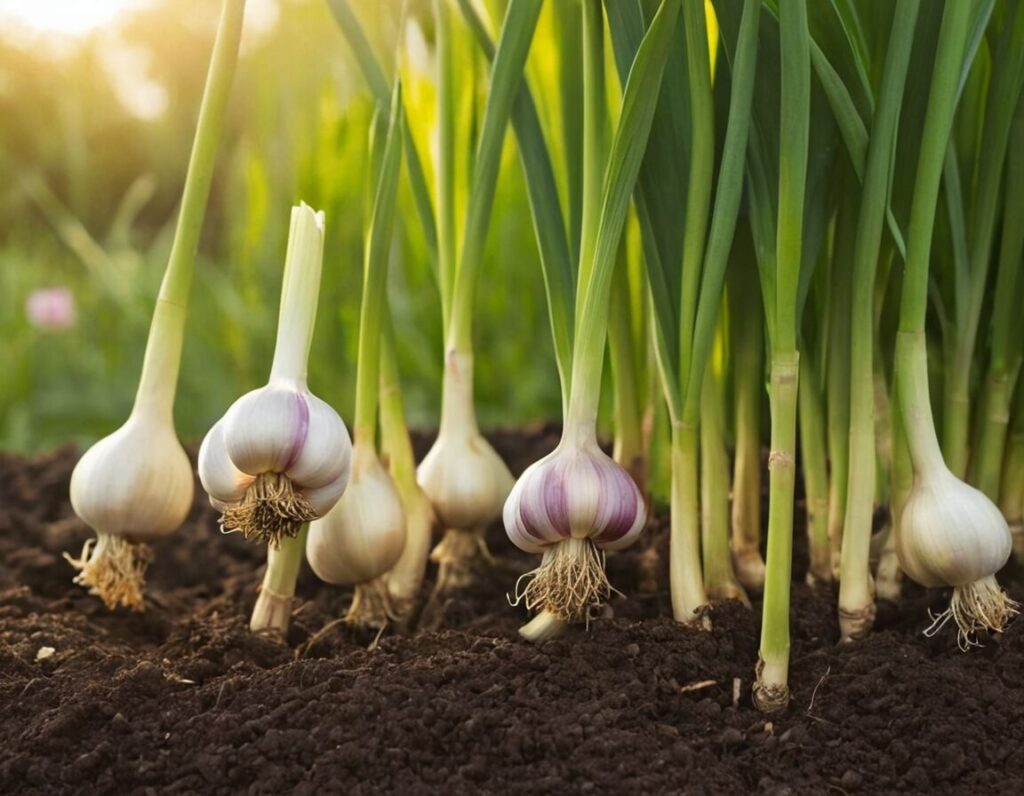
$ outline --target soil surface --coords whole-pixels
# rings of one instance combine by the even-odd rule
[[[683,627],[670,620],[665,567],[667,517],[661,510],[641,543],[609,560],[611,579],[625,593],[588,629],[536,647],[517,640],[523,613],[505,600],[517,574],[533,566],[494,527],[489,538],[498,566],[476,586],[447,600],[433,616],[434,629],[383,635],[375,647],[342,628],[296,658],[296,648],[345,610],[350,594],[318,582],[306,568],[301,576],[288,647],[248,633],[247,622],[262,571],[265,550],[219,531],[200,489],[185,528],[156,545],[145,613],[111,612],[72,581],[62,551],[78,553],[89,532],[72,513],[66,494],[76,451],[64,449],[32,459],[0,455],[0,788],[2,793],[660,793],[1024,793],[1024,619],[965,655],[958,650],[953,629],[925,639],[929,610],[943,607],[948,594],[908,587],[900,605],[880,604],[876,632],[863,642],[839,646],[834,591],[804,587],[798,557],[793,591],[791,705],[785,714],[767,719],[751,706],[750,689],[758,645],[759,613],[730,602],[713,609],[710,632]],[[555,445],[553,428],[535,428],[526,433],[497,433],[491,438],[516,473]],[[1015,570],[1001,576],[1013,596],[1024,599],[1024,578]]]

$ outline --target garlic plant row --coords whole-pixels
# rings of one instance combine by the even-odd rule
[[[606,557],[632,545],[647,523],[652,484],[660,478],[670,505],[669,578],[673,615],[682,624],[707,628],[715,601],[760,599],[764,618],[753,700],[768,713],[787,705],[796,479],[803,478],[810,588],[838,586],[837,615],[843,641],[871,633],[877,598],[899,599],[902,572],[923,586],[950,589],[950,603],[925,632],[936,633],[952,619],[962,649],[1005,627],[1018,609],[995,578],[1014,550],[1024,551],[1024,327],[1016,311],[1024,292],[1024,2],[932,4],[901,0],[871,14],[860,3],[813,8],[807,0],[554,4],[557,86],[537,93],[524,75],[543,9],[542,0],[510,0],[495,40],[479,7],[468,0],[434,0],[436,159],[425,168],[397,81],[392,91],[347,0],[329,2],[377,103],[369,177],[374,196],[365,245],[353,440],[339,415],[307,386],[307,367],[323,268],[348,267],[322,251],[325,218],[305,205],[293,208],[270,381],[232,404],[202,442],[197,469],[224,530],[267,544],[269,560],[250,626],[285,636],[302,559],[323,581],[354,588],[345,622],[374,629],[442,612],[445,594],[481,579],[505,578],[483,538],[500,519],[512,545],[541,559],[509,587],[509,599],[530,617],[520,634],[531,642],[549,639],[594,618],[616,590],[605,571]],[[73,562],[80,581],[112,605],[141,609],[147,543],[175,530],[192,506],[192,471],[173,429],[172,411],[192,262],[241,23],[241,0],[226,0],[170,264],[154,317],[136,404],[127,424],[84,454],[71,480],[73,508],[98,535]],[[546,293],[563,411],[558,447],[515,478],[479,429],[474,404],[474,301],[508,128],[516,137]],[[399,191],[409,187],[427,250],[436,275],[444,322],[437,440],[417,468],[405,419],[386,287]],[[615,457],[604,454],[598,436],[606,348],[612,365]],[[481,114],[474,115],[479,87],[455,59],[471,45],[489,65]],[[544,99],[557,106],[562,142],[541,123]],[[617,72],[621,103],[610,109],[608,62]],[[768,482],[767,536],[761,540],[761,482]],[[423,593],[430,558],[438,565],[433,591]],[[877,508],[887,509],[887,528],[872,535]],[[472,168],[458,169],[455,155],[467,149]],[[932,396],[941,396],[941,423],[934,422]]]

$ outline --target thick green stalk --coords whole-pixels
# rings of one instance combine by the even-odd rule
[[[522,82],[512,108],[512,124],[517,140],[521,164],[526,180],[531,213],[540,255],[555,352],[562,392],[564,412],[568,401],[572,351],[575,258],[578,254],[579,218],[570,222],[574,242],[571,247],[567,238],[553,165],[530,89],[526,81]],[[494,62],[496,48],[472,0],[458,0],[463,15],[487,58]],[[570,210],[574,205],[572,183],[578,178],[582,192],[582,156],[578,153],[569,161],[578,165],[578,174],[570,168]],[[581,150],[580,140],[570,135],[565,142],[575,142],[575,148]],[[575,31],[573,49],[578,56],[579,33]],[[581,121],[578,117],[572,125],[573,129],[581,129]],[[577,79],[575,92],[581,95],[581,81]],[[578,17],[572,8],[572,20],[574,26]],[[576,74],[580,72],[581,63],[577,63]]]
[[[382,316],[387,299],[386,292],[388,265],[394,223],[398,181],[401,161],[403,133],[403,120],[400,88],[396,88],[395,97],[391,103],[390,116],[375,193],[364,260],[362,297],[360,318],[353,435],[355,444],[366,444],[375,449],[376,426],[378,406]]]
[[[1012,145],[1008,154],[1002,236],[1000,245],[998,270],[993,303],[992,332],[989,360],[983,396],[983,407],[977,420],[979,426],[978,443],[973,465],[975,485],[994,501],[998,496],[1013,387],[1011,379],[1022,352],[1022,343],[1017,318],[1024,295],[1024,223],[1020,223],[1024,216],[1024,103],[1020,103],[1013,126]]]
[[[831,547],[833,575],[838,578],[845,515],[848,474],[850,377],[850,318],[853,268],[852,259],[857,219],[857,202],[859,195],[855,192],[852,197],[840,202],[836,220],[830,279],[826,387],[828,457],[830,465],[828,532]]]
[[[255,633],[266,633],[275,635],[283,639],[287,633],[296,584],[303,560],[308,526],[304,525],[296,537],[283,537],[278,545],[269,545],[267,565],[250,621],[250,630]]]
[[[757,680],[754,689],[755,704],[764,712],[780,711],[788,704],[789,620],[796,440],[796,415],[800,356],[797,349],[797,314],[805,190],[808,156],[810,104],[810,61],[806,0],[779,0],[779,15],[781,62],[781,87],[778,210],[776,233],[774,315],[771,337],[771,453],[769,459],[769,520],[763,617]]]
[[[991,257],[991,252],[998,210],[1005,157],[1014,115],[1024,80],[1024,4],[1017,2],[999,42],[993,63],[992,76],[984,122],[984,129],[979,156],[981,161],[972,208],[968,288],[965,296],[958,296],[957,306],[956,335],[949,373],[958,375],[946,380],[946,392],[943,409],[943,449],[949,468],[960,479],[966,475],[969,453],[970,399],[970,375]]]
[[[583,62],[582,33],[579,24],[579,15],[572,2],[556,2],[553,7],[557,44],[557,48],[561,138],[566,171],[569,246],[574,259],[578,257],[581,243],[582,215],[584,201],[583,186],[583,89],[582,66]]]
[[[938,195],[956,100],[958,79],[965,49],[971,3],[948,3],[945,7],[938,41],[913,193],[901,303],[895,365],[897,389],[915,475],[921,478],[944,466],[932,415],[928,383],[925,325],[928,301],[929,264]]]
[[[703,369],[692,369],[693,340],[712,193],[715,159],[714,108],[705,6],[702,2],[683,2],[683,22],[685,27],[691,128],[691,144],[683,241],[679,339],[679,372],[684,385],[693,380],[695,399],[698,403],[704,376]],[[720,301],[720,293],[715,298],[716,309]]]
[[[610,147],[602,190],[601,213],[593,245],[584,242],[583,251],[593,251],[593,264],[587,281],[578,291],[570,399],[566,417],[566,433],[592,439],[595,433],[608,322],[608,298],[615,260],[631,197],[644,155],[672,34],[678,14],[678,5],[670,0],[663,0],[639,48],[623,93],[623,102],[618,125]]]
[[[854,250],[851,316],[851,346],[849,468],[841,564],[839,606],[841,634],[845,640],[862,637],[870,632],[875,612],[869,562],[876,473],[874,372],[875,282],[903,92],[919,5],[918,0],[899,0],[894,15],[877,108],[873,120]]]
[[[729,460],[724,438],[723,401],[721,377],[713,367],[707,367],[705,374],[702,396],[702,421],[700,425],[700,494],[704,585],[711,601],[737,599],[749,605],[747,597],[736,577],[730,552],[729,531]]]
[[[526,59],[540,12],[541,0],[512,0],[506,13],[493,62],[478,146],[473,162],[472,181],[467,205],[465,226],[452,289],[452,300],[447,342],[448,350],[468,354],[472,352],[472,324],[475,293],[490,216],[493,205],[504,139],[514,102],[520,93]]]
[[[436,523],[432,506],[416,480],[416,461],[406,421],[397,362],[393,325],[386,301],[382,308],[380,379],[380,396],[381,450],[389,472],[401,497],[406,519],[406,542],[399,560],[387,574],[387,588],[397,613],[402,616],[418,595],[421,587],[430,552],[434,527]]]
[[[732,550],[738,578],[746,590],[760,592],[763,587],[765,570],[760,548],[761,530],[761,403],[764,390],[764,364],[763,315],[752,251],[730,271],[729,291],[731,335],[734,390],[735,394],[735,450],[733,480],[732,525]]]
[[[199,239],[210,189],[217,150],[222,132],[226,107],[237,61],[246,0],[224,0],[202,100],[173,243],[153,315],[133,411],[153,411],[168,422],[173,422],[173,407],[180,363],[189,293]]]
[[[830,582],[832,578],[831,549],[828,533],[829,482],[827,462],[826,429],[825,414],[819,382],[812,356],[801,357],[798,394],[799,400],[798,418],[800,433],[800,444],[805,493],[806,523],[810,559],[807,580],[811,584]]]
[[[610,299],[608,339],[614,391],[614,440],[613,459],[630,473],[642,492],[646,492],[646,453],[643,432],[638,367],[633,336],[630,289],[626,246],[620,246],[619,260],[613,278],[613,289]]]
[[[442,307],[442,320],[447,334],[451,320],[453,288],[457,266],[456,255],[457,238],[455,180],[457,147],[455,129],[457,110],[453,35],[451,15],[447,0],[434,0],[434,13],[436,29],[437,87],[437,137],[438,159],[436,178],[437,182],[437,235],[439,283]]]
[[[578,264],[577,290],[582,293],[589,281],[593,266],[593,258],[601,211],[601,193],[607,144],[606,140],[608,120],[604,71],[604,24],[601,0],[582,0],[583,86],[582,175],[581,239]],[[577,306],[576,323],[582,310],[582,301]]]
[[[671,524],[670,562],[670,587],[674,618],[679,622],[690,623],[699,620],[708,600],[702,577],[701,543],[698,489],[699,474],[698,455],[698,437],[696,429],[676,423],[672,427],[671,446],[670,518]]]

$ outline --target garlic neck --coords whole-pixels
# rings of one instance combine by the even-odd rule
[[[470,437],[479,435],[473,396],[473,355],[450,347],[446,353],[442,387],[442,404],[439,437]]]
[[[901,331],[897,335],[895,368],[900,408],[905,423],[907,443],[910,450],[915,477],[926,480],[939,475],[947,469],[939,444],[932,414],[928,377],[926,340],[923,331]]]
[[[287,380],[304,383],[306,379],[308,358],[315,322],[321,275],[324,219],[322,212],[315,212],[308,206],[303,204],[292,209],[276,343],[270,380]]]
[[[185,305],[159,298],[155,308],[145,352],[142,371],[132,413],[153,417],[169,424],[173,424],[173,408],[180,365],[186,315]]]

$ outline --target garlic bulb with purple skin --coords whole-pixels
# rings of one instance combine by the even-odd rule
[[[303,524],[325,515],[341,497],[349,480],[352,446],[345,424],[332,408],[309,391],[306,382],[308,357],[319,294],[324,217],[304,204],[292,210],[277,340],[269,384],[237,399],[206,436],[199,451],[199,477],[214,506],[222,511],[221,525],[225,531],[241,531],[244,536],[277,545],[282,537],[295,538]]]
[[[514,603],[523,602],[529,610],[539,609],[538,616],[519,631],[531,641],[558,636],[568,623],[587,622],[592,612],[613,591],[605,573],[603,551],[624,549],[634,541],[646,523],[646,507],[641,493],[627,471],[602,452],[593,437],[585,434],[580,440],[565,436],[555,451],[529,467],[518,480],[504,506],[504,525],[511,541],[526,552],[543,553],[541,566],[522,577],[517,585]]]

